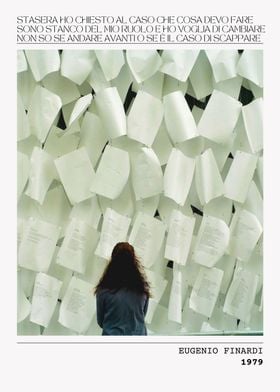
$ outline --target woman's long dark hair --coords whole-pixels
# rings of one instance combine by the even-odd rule
[[[95,293],[97,293],[102,289],[117,290],[122,288],[126,288],[130,290],[141,294],[145,294],[149,297],[151,297],[150,286],[146,278],[145,273],[140,262],[136,257],[133,246],[126,242],[121,242],[116,244],[112,252],[111,259],[104,271],[102,276],[98,284],[95,289]]]

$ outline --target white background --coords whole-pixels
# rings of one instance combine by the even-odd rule
[[[280,27],[276,5],[271,1],[227,1],[192,2],[172,0],[166,4],[149,0],[132,1],[127,5],[125,1],[104,1],[73,2],[62,0],[48,0],[44,2],[23,0],[20,5],[14,1],[2,2],[1,23],[1,151],[1,272],[1,356],[2,362],[1,391],[78,391],[151,391],[223,391],[232,392],[279,390],[279,311],[280,286],[279,263],[279,211],[280,199],[278,185],[280,176],[279,123],[280,114],[279,97],[279,45]],[[157,337],[158,342],[171,342],[163,344],[127,344],[128,338],[121,344],[104,344],[104,337],[99,344],[37,344],[17,345],[16,325],[16,117],[16,15],[43,15],[218,15],[255,15],[255,22],[267,25],[264,48],[265,70],[264,91],[265,113],[265,141],[264,154],[265,206],[264,285],[265,295],[264,308],[265,314],[264,337],[256,337],[250,340],[264,341],[264,366],[241,366],[240,361],[244,356],[190,356],[178,354],[178,346],[188,346],[174,342],[188,342],[211,341],[206,337]],[[212,342],[249,341],[249,337],[214,337]],[[146,337],[146,342],[156,340],[152,337]]]

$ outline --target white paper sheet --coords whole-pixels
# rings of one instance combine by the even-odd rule
[[[168,309],[168,319],[175,322],[180,323],[182,322],[182,275],[180,270],[175,266],[173,268],[173,277],[170,295]]]
[[[128,231],[131,219],[125,216],[119,214],[115,211],[109,208],[108,208],[104,215],[102,229],[99,242],[95,251],[95,255],[108,259],[110,258],[112,251],[114,247],[118,242],[122,242],[126,241]]]
[[[81,334],[85,332],[88,328],[94,315],[96,308],[96,300],[93,294],[93,285],[73,276],[61,304],[59,316],[59,322],[64,326]]]
[[[199,50],[164,50],[162,54],[162,59],[163,63],[160,68],[160,71],[173,77],[181,81],[186,81],[190,73],[199,54]]]
[[[262,233],[262,226],[255,215],[248,211],[244,209],[240,210],[242,211],[236,213],[234,216],[230,227],[231,233],[230,241],[228,251],[230,255],[237,257],[243,261],[247,261],[251,255]]]
[[[72,209],[70,214],[70,218],[79,220],[83,221],[94,228],[97,229],[101,216],[101,211],[97,196],[93,195],[91,198],[79,203],[75,204]]]
[[[163,121],[159,129],[152,145],[152,148],[159,160],[161,165],[165,165],[167,162],[173,146],[169,138],[166,127],[164,122]]]
[[[159,204],[160,196],[161,195],[158,195],[154,196],[139,200],[135,202],[135,213],[134,218],[136,215],[136,213],[141,211],[142,212],[146,214],[151,216],[155,216]]]
[[[56,172],[54,164],[53,159],[50,155],[43,150],[37,147],[34,147],[30,160],[30,164],[29,179],[28,186],[25,192],[25,194],[42,204],[45,198],[47,192],[52,182],[56,177]]]
[[[205,50],[201,50],[197,59],[194,65],[190,74],[189,79],[193,88],[195,98],[199,100],[207,96],[212,93],[213,87],[213,78],[212,69],[209,61],[204,51]]]
[[[33,77],[32,73],[30,69],[27,70],[27,71],[17,74],[17,89],[22,99],[24,107],[27,111],[29,109],[31,98],[37,85],[37,84]]]
[[[198,136],[196,124],[188,105],[181,91],[176,91],[164,96],[163,100],[164,106],[164,120],[170,137],[173,143],[179,143],[192,138]]]
[[[54,312],[57,302],[59,293],[62,283],[61,281],[44,273],[38,273],[36,277],[32,299],[32,304],[31,308],[30,321],[37,324],[47,327],[50,320]]]
[[[183,214],[177,210],[173,210],[172,214],[171,214],[166,245],[164,257],[169,260],[172,260],[179,264],[184,265],[186,264],[187,258],[189,253],[195,221],[195,217],[190,217]]]
[[[195,165],[195,160],[184,155],[180,150],[173,148],[170,155],[164,174],[164,195],[170,198],[183,207],[187,198],[191,185],[194,173]]]
[[[64,77],[58,72],[54,72],[49,74],[44,78],[42,82],[44,87],[50,91],[57,95],[61,98],[62,105],[67,105],[67,104],[76,100],[80,97],[80,93],[75,83],[74,83],[69,79]]]
[[[217,300],[223,276],[223,271],[216,268],[210,268],[201,267],[193,288],[190,298],[190,308],[199,313],[207,317],[211,317],[215,304]]]
[[[219,50],[213,61],[210,61],[212,66],[213,71],[213,75],[215,79],[216,82],[218,82],[232,78],[236,76],[237,74],[237,65],[240,57],[237,50],[230,50],[226,49],[228,50]],[[207,50],[206,55],[208,55],[209,51],[208,52]]]
[[[205,148],[205,140],[202,136],[198,136],[175,145],[177,146],[175,147],[177,148],[184,153],[183,154],[187,156],[187,157],[194,158],[202,153]]]
[[[243,106],[242,111],[244,122],[245,128],[250,146],[253,153],[259,152],[263,147],[263,100],[264,99],[260,98],[255,100],[247,105]]]
[[[38,272],[46,272],[48,269],[52,258],[61,228],[54,225],[37,219],[30,218],[27,222],[24,230],[21,245],[20,243],[18,258],[20,266]]]
[[[129,155],[126,151],[107,145],[103,153],[94,178],[91,184],[90,190],[95,193],[106,197],[110,199],[116,199],[120,195],[124,188],[128,180],[130,171],[130,166]]]
[[[254,214],[262,225],[263,223],[263,199],[254,181],[252,181],[248,192],[247,198],[243,206],[244,209]]]
[[[82,147],[74,151],[64,155],[54,161],[62,183],[64,187],[66,193],[72,205],[73,204],[78,203],[92,197],[92,193],[90,191],[90,187],[93,180],[95,174],[86,150],[84,147]]]
[[[57,255],[60,248],[59,246],[56,246],[55,252],[54,252],[51,263],[47,272],[47,276],[48,275],[57,279],[62,282],[58,296],[59,297],[57,298],[61,300],[64,296],[71,279],[73,274],[73,271],[60,265],[56,263]]]
[[[224,273],[220,289],[220,293],[225,295],[227,291],[231,282],[233,276],[234,270],[236,264],[236,260],[235,257],[228,255],[224,254],[216,264],[215,267],[223,271],[224,271]]]
[[[147,79],[157,72],[161,65],[162,61],[160,56],[156,50],[132,50],[130,49],[126,51],[126,55],[127,63],[136,81],[139,83]]]
[[[227,79],[214,84],[213,86],[214,90],[217,90],[222,92],[228,95],[237,100],[239,97],[242,83],[243,79],[241,76],[237,75],[237,76],[230,79]]]
[[[252,308],[255,298],[258,281],[258,276],[240,268],[236,268],[234,276],[232,282],[227,293],[225,301],[223,311],[247,323],[250,319],[250,312]]]
[[[60,58],[58,50],[31,50],[29,49],[24,51],[31,70],[33,74],[34,78],[37,82],[42,80],[47,74],[58,71],[60,67]]]
[[[95,92],[96,93],[111,86],[111,85],[110,81],[107,81],[104,74],[103,70],[102,70],[98,61],[95,61],[94,63],[91,71],[87,78],[87,80],[90,85]]]
[[[77,335],[77,333],[61,325],[58,321],[60,309],[60,303],[57,303],[55,310],[48,325],[44,330],[42,335],[47,336],[73,336]]]
[[[29,137],[31,133],[30,132],[30,127],[28,118],[26,114],[22,99],[19,93],[17,95],[17,141],[20,141],[25,139]]]
[[[164,74],[157,72],[152,76],[138,85],[138,92],[141,91],[145,92],[156,98],[161,100],[162,96],[163,87],[164,79]]]
[[[230,231],[228,227],[224,221],[220,219],[210,216],[204,215],[199,229],[194,250],[192,257],[193,261],[197,263],[205,266],[210,268],[214,266],[219,259],[223,256],[227,248],[229,241],[230,235]]]
[[[75,105],[71,114],[68,126],[69,127],[82,116],[91,103],[92,99],[92,94],[90,93],[78,99],[75,103]]]
[[[22,50],[17,50],[17,73],[20,73],[25,71],[29,68],[28,67],[24,51]]]
[[[80,273],[84,273],[86,269],[86,264],[91,253],[95,248],[99,239],[99,233],[93,228],[82,221],[74,219],[71,219],[66,230],[65,236],[61,246],[58,252],[56,262],[61,265],[72,270]]]
[[[19,323],[25,319],[27,318],[30,313],[31,309],[31,304],[28,299],[27,299],[23,289],[21,283],[19,276],[19,272],[18,274],[17,283],[17,323]]]
[[[39,139],[43,143],[61,108],[62,104],[61,100],[59,96],[42,87],[38,85],[35,89],[31,99],[29,110],[27,114],[30,126],[31,133]]]
[[[47,193],[44,202],[41,206],[36,203],[36,207],[38,207],[38,215],[41,219],[45,221],[61,227],[60,237],[64,236],[65,227],[71,210],[71,206],[63,188],[61,184],[56,184],[56,186],[51,188]]]
[[[233,200],[241,203],[245,202],[252,179],[257,165],[258,157],[254,155],[241,151],[236,151],[234,158],[226,178],[224,182],[225,194],[226,197]]]
[[[126,118],[123,105],[117,89],[116,87],[109,87],[99,91],[96,95],[94,101],[96,105],[99,115],[105,131],[110,139],[112,139],[126,134]]]
[[[224,191],[224,187],[223,183],[212,149],[207,149],[205,152],[196,158],[196,164],[195,181],[197,193],[199,197],[201,205],[203,205],[210,202],[211,200],[223,195]]]
[[[91,50],[76,50],[78,49],[72,50],[63,50],[61,60],[61,72],[62,76],[68,78],[77,84],[80,85],[85,81],[92,69],[93,65],[96,60],[95,53]]]
[[[101,210],[103,214],[105,213],[107,208],[110,208],[114,210],[120,214],[126,216],[131,217],[134,215],[135,211],[136,204],[135,201],[135,197],[133,193],[132,186],[129,181],[128,181],[120,195],[115,199],[113,200],[110,199],[99,195],[98,200]]]
[[[232,200],[226,198],[222,196],[223,197],[219,197],[212,200],[204,206],[203,211],[204,214],[208,215],[224,220],[227,225],[229,225],[232,215],[232,208],[233,204]]]
[[[27,155],[20,153],[22,152],[17,152],[17,198],[18,200],[23,191],[28,180],[29,174],[30,163]]]
[[[108,139],[102,127],[101,121],[98,116],[94,114],[87,111],[84,116],[82,122],[81,127],[80,140],[79,147],[85,147],[87,151],[93,167],[95,167],[99,159],[103,149]]]
[[[125,63],[123,67],[121,69],[117,77],[110,82],[112,87],[116,87],[123,103],[125,102],[125,100],[129,87],[131,84],[133,79],[129,69],[128,65]]]
[[[129,238],[129,242],[134,246],[136,255],[139,257],[144,266],[148,268],[152,266],[156,259],[159,253],[162,243],[164,239],[165,231],[165,225],[161,221],[141,212],[138,212],[131,232]]]
[[[150,147],[153,143],[163,118],[163,109],[162,104],[160,100],[145,92],[140,90],[137,94],[134,100],[131,108],[127,118],[127,133],[130,138],[138,141]]]
[[[179,81],[179,80],[172,77],[166,74],[164,74],[164,78],[162,90],[162,96],[164,96],[170,93],[177,91],[181,91],[183,95],[185,95],[187,91],[189,83],[188,80],[190,79],[188,79],[184,82]]]
[[[79,133],[74,133],[66,132],[53,125],[44,144],[44,150],[54,158],[57,158],[61,156],[71,152],[77,149],[80,140]]]
[[[237,70],[238,74],[251,81],[258,86],[263,87],[263,50],[254,50],[250,49],[248,50],[244,50],[242,54],[238,63]]]
[[[229,139],[236,124],[241,110],[242,104],[238,101],[228,95],[216,90],[214,90],[204,111],[198,125],[198,132],[203,136],[217,143],[226,143],[228,139]]]
[[[170,222],[171,215],[174,209],[181,211],[184,215],[188,215],[190,217],[194,216],[191,208],[188,202],[188,199],[186,202],[182,207],[177,204],[176,202],[171,199],[166,197],[163,195],[161,195],[158,207],[158,210],[160,218],[165,224],[169,226]]]
[[[121,69],[125,62],[123,52],[123,50],[95,50],[95,54],[104,74],[107,81],[109,81],[117,77]]]
[[[162,192],[163,188],[163,175],[160,163],[156,155],[153,150],[149,148],[143,147],[136,152],[132,154],[131,159],[131,164],[132,168],[131,173],[132,183],[135,194],[136,200],[144,199],[150,197],[157,195]]]

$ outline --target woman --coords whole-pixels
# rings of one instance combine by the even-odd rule
[[[150,288],[141,265],[135,254],[134,249],[128,242],[121,242],[116,244],[112,252],[111,259],[95,289],[97,306],[97,321],[99,325],[103,330],[102,335],[147,335],[147,332],[144,319],[147,311],[150,294]]]

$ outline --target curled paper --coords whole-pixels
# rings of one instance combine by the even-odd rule
[[[184,205],[190,189],[193,177],[195,166],[195,160],[191,158],[186,157],[182,152],[177,149],[173,148],[170,155],[164,174],[164,195],[172,199],[181,206]]]
[[[134,77],[137,82],[139,83],[147,79],[153,75],[159,68],[162,62],[161,58],[156,50],[126,50],[126,56],[127,62]]]
[[[131,159],[132,165],[132,181],[133,187],[135,194],[136,200],[144,199],[153,196],[157,195],[162,192],[163,188],[163,176],[161,167],[157,157],[153,150],[145,147],[144,147],[139,150],[133,154]]]
[[[181,91],[176,91],[164,96],[163,100],[164,106],[164,118],[167,130],[171,139],[175,143],[179,143],[192,138],[198,136],[196,124],[191,112],[185,99]]]
[[[124,59],[123,51],[121,50],[95,50],[95,54],[104,74],[107,81],[109,81],[117,77],[120,72],[121,69],[125,62]]]
[[[238,101],[220,91],[214,90],[198,124],[198,130],[201,135],[217,143],[225,143],[229,139],[232,132],[236,124],[241,110],[242,104]]]
[[[37,137],[42,143],[44,142],[50,129],[54,122],[56,117],[57,116],[62,105],[61,100],[59,96],[42,87],[38,85],[35,89],[31,99],[28,113],[28,117],[30,126],[31,133]]]
[[[127,118],[127,133],[128,137],[144,144],[150,147],[153,143],[162,121],[163,115],[163,111],[162,104],[160,100],[147,93],[143,91],[139,91],[133,103]],[[143,112],[145,114],[143,117]]]
[[[64,187],[66,193],[72,205],[73,204],[78,203],[92,197],[92,193],[90,191],[90,186],[93,180],[95,174],[86,150],[84,147],[82,147],[74,151],[64,155],[54,161],[59,175],[62,183]]]
[[[62,54],[61,63],[61,75],[67,78],[80,85],[85,81],[92,69],[93,65],[96,60],[95,53],[91,50],[80,50],[74,49],[76,50],[63,50]]]
[[[199,53],[199,50],[164,50],[162,54],[162,59],[163,63],[160,68],[160,71],[173,77],[174,78],[179,80],[183,82],[186,81],[193,67]]]
[[[59,70],[60,66],[60,58],[58,50],[41,50],[35,49],[37,50],[25,50],[25,54],[34,78],[37,82],[42,80],[45,76],[51,73]]]
[[[164,239],[165,231],[165,225],[160,221],[142,212],[138,212],[131,232],[129,238],[129,242],[134,246],[136,254],[139,256],[144,265],[148,268],[152,266],[156,259],[159,253],[162,243]]]
[[[201,203],[203,205],[207,203],[211,200],[215,198],[223,195],[224,191],[224,187],[223,182],[216,163],[215,158],[211,149],[208,149],[196,159],[196,165],[195,180],[197,192]]]
[[[107,145],[104,151],[100,162],[90,188],[92,192],[106,197],[110,199],[116,199],[121,193],[127,183],[130,171],[130,166],[129,155],[126,151]]]
[[[94,101],[96,105],[99,115],[105,130],[109,138],[112,139],[126,134],[126,118],[123,105],[117,89],[116,87],[108,87],[108,88],[101,90],[97,93]]]
[[[224,254],[226,250],[229,243],[230,236],[230,232],[229,228],[223,220],[210,216],[204,215],[198,232],[192,258],[196,263],[203,265],[210,268],[214,266],[217,262]]]

